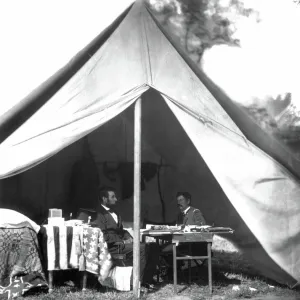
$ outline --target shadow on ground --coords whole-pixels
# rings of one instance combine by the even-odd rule
[[[255,280],[263,281],[267,284],[279,287],[286,287],[278,283],[277,282],[267,278],[262,275],[256,270],[254,265],[249,262],[243,255],[241,252],[214,251],[214,255],[212,261],[214,273],[219,274],[224,274],[228,278],[232,278],[232,274],[239,275],[244,278]]]

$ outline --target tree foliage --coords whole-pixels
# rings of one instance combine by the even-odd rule
[[[236,22],[241,18],[248,17],[252,14],[259,22],[258,13],[251,8],[246,8],[243,2],[239,0],[152,0],[148,0],[150,7],[165,28],[178,38],[179,41],[188,53],[196,62],[200,62],[203,52],[207,49],[215,45],[224,44],[232,46],[239,46],[239,39],[235,36],[236,30]]]
[[[260,22],[260,13],[252,8],[246,7],[242,0],[147,0],[150,8],[163,26],[168,31],[175,37],[193,60],[200,66],[201,61],[204,51],[208,50],[216,45],[226,45],[235,47],[239,47],[241,42],[237,33],[239,22],[249,17],[256,22]],[[291,94],[287,93],[288,99],[270,99],[268,107],[264,103],[258,99],[255,103],[247,107],[243,107],[252,118],[268,133],[276,137],[283,142],[291,146],[300,140],[300,126],[294,124],[300,124],[300,118],[296,109],[291,108]],[[284,114],[276,118],[272,111],[278,104],[287,103],[286,100],[290,103],[286,107]],[[299,4],[300,0],[292,0],[294,3]]]

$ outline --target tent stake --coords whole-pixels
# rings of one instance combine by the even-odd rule
[[[142,115],[141,106],[141,97],[135,102],[134,117],[134,223],[133,230],[134,228],[133,237],[134,241],[133,242],[133,291],[135,298],[140,298],[140,225],[141,189],[141,113]]]

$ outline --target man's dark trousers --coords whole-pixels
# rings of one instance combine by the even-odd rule
[[[160,252],[159,246],[155,243],[140,243],[140,274],[141,282],[145,284],[146,283],[151,283],[153,280],[153,276],[155,275],[159,260],[159,250]],[[133,243],[123,245],[126,247],[122,249],[122,253],[128,253],[126,260],[124,262],[126,266],[133,266]],[[118,249],[115,247],[109,248],[109,252],[112,254],[118,253]]]

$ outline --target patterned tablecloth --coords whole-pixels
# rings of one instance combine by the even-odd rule
[[[77,269],[81,271],[87,271],[97,275],[99,282],[103,285],[115,288],[119,290],[130,290],[130,279],[132,271],[132,267],[118,267],[113,265],[112,258],[108,250],[102,231],[98,228],[93,228],[85,226],[47,226],[42,226],[43,234],[43,243],[44,257],[46,258],[48,271],[58,270]]]
[[[38,244],[38,239],[36,234],[29,222],[24,222],[22,223],[0,227],[0,299],[11,299],[22,295],[32,288],[41,287],[47,287],[45,276],[43,271],[41,257]]]
[[[45,259],[47,257],[47,269],[50,271],[55,270],[78,269],[81,271],[87,271],[96,274],[103,280],[107,277],[112,265],[112,260],[107,248],[107,245],[104,239],[102,231],[98,228],[93,228],[82,226],[51,226],[47,225],[42,227],[45,229],[43,246]]]

